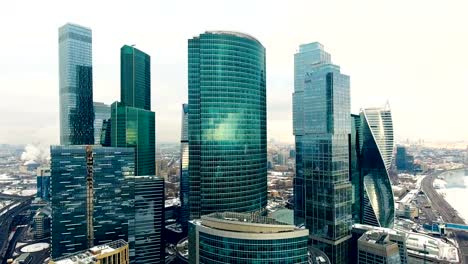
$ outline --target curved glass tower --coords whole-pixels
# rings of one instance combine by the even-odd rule
[[[252,37],[243,33],[222,31],[210,31],[188,40],[188,100],[189,164],[190,193],[189,198],[191,219],[200,218],[201,215],[223,211],[246,212],[258,211],[264,208],[267,202],[267,161],[266,138],[266,88],[265,49],[259,41]]]
[[[389,228],[393,226],[394,220],[394,210],[395,212],[393,193],[389,176],[388,171],[391,165],[394,142],[393,135],[393,128],[391,112],[388,105],[383,108],[370,108],[361,110],[361,133],[360,140],[362,160],[361,163],[361,172],[363,184],[363,223],[378,226]]]

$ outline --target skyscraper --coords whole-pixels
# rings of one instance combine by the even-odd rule
[[[188,131],[188,105],[183,103],[182,108],[182,115],[180,151],[181,151],[180,162],[180,201],[181,205],[180,212],[180,220],[182,227],[185,233],[187,230],[188,222],[190,214],[189,211],[189,192],[190,190],[189,173],[188,167],[189,163],[189,154]]]
[[[200,218],[201,215],[222,211],[250,212],[263,210],[267,202],[266,105],[266,86],[265,49],[260,42],[251,36],[242,33],[225,31],[209,31],[188,40],[188,127],[189,139],[190,215],[192,219]]]
[[[147,110],[151,110],[151,79],[150,56],[147,54],[137,49],[133,46],[124,45],[121,49],[121,101],[123,105]]]
[[[387,104],[384,108],[369,108],[361,110],[360,116],[361,118],[361,170],[363,197],[362,203],[363,217],[363,223],[366,224],[390,228],[393,227],[395,211],[393,193],[389,176],[388,171],[391,165],[393,153],[393,128],[391,112]]]
[[[164,263],[164,255],[165,247],[163,234],[164,228],[164,178],[153,176],[131,176],[126,177],[129,187],[129,200],[133,206],[129,210],[129,232],[128,239],[130,243],[130,262],[137,264],[153,264]]]
[[[296,173],[294,179],[294,220],[297,225],[304,223],[305,215],[305,194],[304,173],[302,165],[302,137],[304,133],[304,105],[303,100],[306,73],[318,65],[327,63],[331,63],[331,56],[323,50],[323,46],[317,42],[300,45],[299,51],[294,56],[294,82],[293,105],[293,134],[295,135],[296,155]]]
[[[156,166],[155,163],[155,113],[150,110],[151,103],[150,66],[150,56],[135,48],[125,45],[121,49],[121,102],[116,102],[111,105],[111,145],[117,147],[134,147],[136,152],[135,165],[135,174],[144,176],[147,175],[155,175]]]
[[[105,131],[107,123],[104,121],[110,119],[111,113],[110,106],[105,104],[101,102],[95,102],[93,103],[95,116],[94,121],[94,144],[98,145],[102,145],[104,143],[101,139],[103,129]]]
[[[406,170],[407,168],[407,163],[408,165],[407,158],[406,147],[404,146],[397,146],[396,149],[396,166],[398,170]]]
[[[135,148],[135,171],[136,175],[155,175],[155,171],[156,167],[155,162],[155,114],[154,112],[138,108],[126,106],[119,102],[114,102],[111,106],[111,146],[116,147],[130,147]]]
[[[93,124],[94,120],[93,99],[92,57],[92,38],[91,29],[77,25],[68,23],[59,28],[59,93],[60,115],[60,145],[71,145],[94,144],[94,133]]]
[[[214,213],[202,216],[201,219],[190,221],[189,236],[189,263],[193,264],[226,263],[224,264],[239,263],[248,263],[291,264],[308,263],[308,250],[307,246],[308,234],[308,230],[280,222],[270,218],[258,216],[252,216],[252,214],[242,213],[222,212],[224,213]]]
[[[348,239],[350,239],[352,191],[349,179],[349,135],[351,131],[349,77],[340,72],[340,67],[330,63],[329,56],[324,56],[323,47],[318,42],[301,46],[301,50],[315,53],[320,55],[310,57],[318,58],[315,62],[311,61],[307,68],[303,86],[298,85],[293,97],[294,133],[296,137],[297,154],[296,163],[299,163],[297,170],[300,170],[295,186],[302,192],[302,197],[298,197],[300,203],[295,206],[297,221],[304,215],[305,219],[305,226],[309,229],[311,242],[316,247],[323,251],[329,256],[331,263],[347,263],[348,249]],[[303,200],[304,204],[300,204]]]
[[[350,159],[349,167],[350,181],[351,179],[353,193],[352,194],[352,213],[353,223],[362,223],[363,211],[362,200],[363,202],[363,184],[361,174],[361,154],[360,137],[362,136],[361,127],[361,119],[360,115],[351,114],[351,131],[349,141],[349,161]]]
[[[108,148],[97,146],[51,146],[51,196],[52,218],[51,230],[52,234],[51,255],[53,259],[100,244],[119,239],[127,240],[128,216],[129,209],[132,205],[128,196],[129,187],[125,177],[132,176],[134,172],[134,150],[130,148]]]

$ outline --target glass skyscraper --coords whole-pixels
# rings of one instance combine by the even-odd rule
[[[76,146],[51,146],[51,196],[52,218],[51,230],[52,234],[51,245],[51,255],[53,259],[92,247],[93,245],[105,243],[119,239],[127,240],[128,230],[128,212],[131,205],[128,198],[129,185],[125,178],[134,175],[134,150],[130,148],[108,148],[97,146]]]
[[[121,49],[121,102],[116,102],[111,105],[111,145],[117,147],[134,147],[136,152],[135,163],[135,174],[139,176],[155,175],[156,171],[155,158],[155,113],[151,111],[150,59],[150,56],[139,50],[130,46],[124,45]]]
[[[98,145],[102,145],[104,142],[101,141],[101,138],[103,130],[106,131],[106,128],[103,126],[106,126],[105,120],[109,120],[110,119],[111,111],[110,106],[101,102],[95,102],[93,103],[95,116],[94,121],[94,144]],[[105,135],[104,138],[105,140]]]
[[[181,136],[180,149],[181,153],[180,160],[180,201],[181,205],[180,212],[180,221],[184,232],[186,232],[189,218],[189,192],[190,188],[189,175],[188,164],[189,166],[189,154],[188,131],[188,105],[183,103],[182,108]]]
[[[304,216],[305,227],[309,229],[311,242],[314,246],[326,253],[333,264],[347,263],[348,249],[348,239],[350,238],[351,220],[352,189],[349,179],[349,136],[351,132],[349,76],[342,74],[339,67],[330,63],[330,57],[323,52],[323,47],[318,43],[312,43],[301,46],[300,52],[312,52],[318,55],[309,57],[317,59],[306,63],[304,81],[304,85],[297,86],[293,96],[293,112],[294,132],[296,136],[297,153],[296,163],[299,163],[297,170],[300,170],[295,185],[299,190],[301,196],[297,198],[300,202],[295,206],[297,222]]]
[[[94,133],[93,124],[94,120],[93,99],[92,57],[92,36],[91,29],[77,25],[68,23],[59,28],[59,93],[60,115],[60,145],[73,145],[94,144]]]
[[[317,42],[300,45],[299,51],[294,56],[294,82],[293,105],[293,132],[295,136],[296,156],[296,173],[294,179],[294,220],[296,225],[304,223],[305,215],[305,194],[304,173],[302,165],[302,137],[304,133],[304,119],[303,98],[306,73],[318,65],[327,63],[331,63],[331,56],[323,50],[323,46]]]
[[[111,106],[111,145],[114,147],[131,147],[135,148],[135,174],[144,176],[147,175],[155,175],[156,166],[155,163],[155,114],[154,112],[138,108],[126,106],[119,102],[114,102]]]
[[[147,110],[151,110],[151,78],[150,74],[151,70],[150,65],[150,56],[132,46],[124,45],[121,49],[121,101],[124,105]]]
[[[128,199],[133,206],[128,210],[129,224],[128,240],[130,244],[130,263],[139,264],[151,264],[164,263],[164,255],[165,247],[163,235],[164,227],[164,179],[154,176],[131,176],[126,178],[129,188]]]
[[[360,116],[361,118],[361,133],[360,137],[361,151],[361,171],[363,195],[362,205],[363,215],[363,223],[366,224],[390,228],[393,227],[395,211],[394,199],[388,172],[391,166],[394,146],[393,127],[391,112],[388,105],[382,108],[369,108],[361,110]]]
[[[190,191],[189,200],[191,218],[196,219],[205,214],[222,211],[250,212],[263,210],[267,202],[267,160],[266,137],[266,84],[265,49],[259,41],[252,37],[243,33],[223,31],[209,31],[188,40],[188,101],[189,165]]]
[[[222,212],[224,213],[214,213],[202,216],[200,219],[190,221],[189,228],[189,263],[194,264],[201,264],[220,263],[230,264],[234,263],[285,264],[289,264],[308,263],[308,250],[307,246],[308,234],[308,230],[300,228],[280,222],[270,218],[243,213]]]

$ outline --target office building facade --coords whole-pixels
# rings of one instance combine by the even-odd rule
[[[189,228],[189,263],[193,264],[210,263],[269,263],[273,264],[278,263],[284,264],[291,263],[308,263],[308,250],[307,246],[308,234],[308,230],[298,228],[293,225],[285,224],[266,217],[255,216],[251,214],[241,213],[224,212],[222,213],[214,213],[202,216],[200,219],[190,221]]]
[[[298,188],[298,203],[295,207],[296,222],[303,216],[305,225],[309,230],[311,244],[326,253],[332,263],[347,263],[348,247],[352,217],[351,211],[352,199],[352,188],[349,178],[349,136],[351,132],[349,76],[342,74],[339,67],[329,62],[329,56],[309,65],[305,76],[303,89],[293,93],[293,118],[294,132],[296,136],[296,160],[297,166],[296,171],[300,171],[296,177],[295,188]],[[310,47],[316,54],[323,54],[323,46],[317,43],[311,43]]]
[[[137,49],[133,46],[124,45],[121,49],[121,102],[126,106],[128,106],[147,110],[151,110],[151,60],[149,55]]]
[[[389,235],[385,232],[371,231],[367,231],[358,241],[358,263],[367,264],[402,264],[399,252],[398,244],[394,242],[389,239]]]
[[[93,99],[92,55],[92,36],[91,29],[77,25],[68,23],[59,28],[59,88],[60,120],[60,145],[75,145],[94,144],[94,133],[93,124],[94,120]]]
[[[183,104],[182,107],[181,137],[180,148],[180,194],[179,194],[181,206],[180,209],[180,222],[185,233],[188,227],[188,221],[190,216],[189,205],[190,184],[189,179],[189,154],[188,131],[188,104]]]
[[[110,106],[101,102],[94,102],[93,104],[95,116],[94,121],[94,144],[99,145],[103,145],[104,141],[103,143],[101,140],[103,130],[103,128],[105,132],[105,128],[104,126],[106,125],[105,120],[106,120],[110,119],[111,115],[111,111]]]
[[[188,127],[189,139],[190,215],[192,219],[197,219],[202,215],[220,211],[250,212],[263,210],[267,202],[266,98],[265,49],[259,41],[252,37],[243,33],[223,31],[210,31],[188,40]]]
[[[50,261],[49,264],[81,264],[85,263],[100,264],[129,264],[129,247],[127,242],[123,240],[117,240],[104,244],[98,245],[82,251],[76,252],[70,255],[55,259]]]
[[[362,203],[363,217],[362,222],[366,224],[390,228],[393,227],[395,213],[395,209],[393,193],[389,176],[389,170],[392,162],[393,150],[393,128],[391,112],[388,105],[382,108],[369,108],[361,110],[360,116],[361,122],[361,162],[362,192],[363,196]]]
[[[36,175],[37,183],[37,193],[36,197],[40,198],[45,201],[50,201],[50,175],[51,177],[50,171],[50,167],[39,167],[37,170],[37,177]]]
[[[294,82],[293,105],[293,134],[295,135],[296,161],[296,173],[294,179],[294,214],[295,224],[299,225],[304,223],[305,215],[305,196],[304,171],[302,165],[302,137],[304,134],[304,106],[303,101],[306,73],[318,65],[321,64],[331,63],[331,58],[330,54],[324,51],[323,46],[319,43],[316,42],[312,43],[300,45],[298,52],[294,56]]]
[[[84,146],[51,146],[51,205],[52,211],[51,238],[51,255],[53,259],[91,247],[96,244],[100,244],[119,239],[128,239],[128,211],[133,205],[129,203],[128,195],[129,187],[125,177],[134,176],[134,150],[130,148],[109,148],[88,145]]]

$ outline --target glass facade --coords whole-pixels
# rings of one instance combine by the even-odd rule
[[[94,128],[93,124],[94,120],[93,99],[92,58],[92,36],[91,29],[73,24],[66,24],[59,28],[59,93],[60,115],[60,145],[71,145],[94,144]]]
[[[98,146],[51,146],[51,196],[52,218],[51,230],[52,234],[51,245],[51,257],[55,258],[73,253],[88,248],[93,245],[120,239],[127,239],[127,213],[129,209],[126,192],[128,187],[125,177],[134,175],[134,150],[129,148],[106,148]]]
[[[180,201],[181,205],[180,212],[180,220],[182,227],[185,233],[187,231],[189,216],[190,216],[189,209],[189,192],[190,188],[189,175],[189,169],[188,171],[189,162],[188,157],[189,159],[188,126],[188,104],[182,104],[182,113],[181,136],[181,142],[180,151],[181,155],[180,160]]]
[[[301,172],[296,177],[302,181],[296,181],[295,187],[303,191],[303,198],[299,197],[295,199],[303,199],[304,206],[297,208],[296,220],[304,215],[305,225],[309,230],[311,242],[315,247],[326,253],[332,263],[347,263],[348,249],[348,240],[350,236],[351,223],[352,187],[349,180],[349,136],[351,132],[349,76],[340,73],[340,68],[330,63],[326,60],[322,60],[307,68],[307,72],[304,81],[303,91],[295,92],[293,96],[294,133],[300,141],[300,151],[296,152],[299,158]],[[315,52],[322,54],[319,50]]]
[[[360,169],[361,156],[360,145],[360,132],[361,120],[360,115],[351,114],[351,132],[349,140],[349,153],[350,163],[349,161],[350,168],[349,170],[353,193],[352,194],[352,213],[353,223],[362,223],[363,212],[362,207],[363,196],[363,192],[362,188],[363,184]]]
[[[361,118],[361,155],[362,159],[361,164],[361,175],[363,183],[363,223],[383,227],[393,227],[395,212],[394,199],[388,172],[391,165],[394,147],[392,118],[390,108],[387,106],[383,108],[373,108],[363,109],[360,114]]]
[[[155,163],[155,114],[154,112],[138,108],[125,106],[122,103],[116,102],[111,105],[111,145],[114,147],[131,147],[135,148],[135,174],[140,176],[149,175],[155,175],[156,166]]]
[[[230,211],[245,212],[262,210],[266,206],[267,200],[266,104],[266,86],[265,49],[259,41],[248,35],[236,32],[214,31],[204,33],[188,41],[188,100],[189,166],[190,190],[189,201],[191,218],[195,219],[205,214],[220,211]]]
[[[103,130],[105,130],[104,126],[106,125],[103,121],[110,119],[111,110],[110,112],[110,106],[100,102],[95,102],[93,103],[95,116],[94,121],[94,144],[99,145],[103,145],[104,143],[105,142],[101,141],[101,137]]]
[[[125,45],[121,49],[121,101],[124,105],[147,110],[151,110],[151,78],[150,74],[151,70],[150,65],[150,56],[147,54],[131,46]]]
[[[294,82],[293,105],[293,133],[295,136],[296,158],[296,173],[294,179],[294,216],[295,224],[299,225],[304,223],[305,213],[305,189],[302,158],[302,136],[304,133],[304,119],[303,98],[306,73],[318,65],[327,63],[331,63],[331,56],[323,50],[323,46],[319,43],[316,42],[312,43],[300,45],[299,51],[294,56]]]
[[[241,218],[241,223],[236,223],[236,215],[232,214],[227,218],[221,219],[214,219],[209,215],[203,216],[201,220],[190,221],[189,226],[189,263],[194,264],[201,264],[222,263],[229,264],[233,263],[246,264],[252,263],[265,264],[287,264],[308,263],[308,249],[307,245],[308,237],[308,231],[305,229],[298,229],[293,226],[281,223],[256,221],[261,219],[256,219],[252,222],[248,215]],[[258,229],[269,230],[265,232],[258,231]]]
[[[130,262],[135,264],[164,263],[164,252],[165,248],[163,236],[164,224],[164,179],[154,176],[136,176],[134,177],[126,177],[129,186],[128,199],[132,205],[127,212],[129,213],[129,227],[128,240],[130,244]]]

